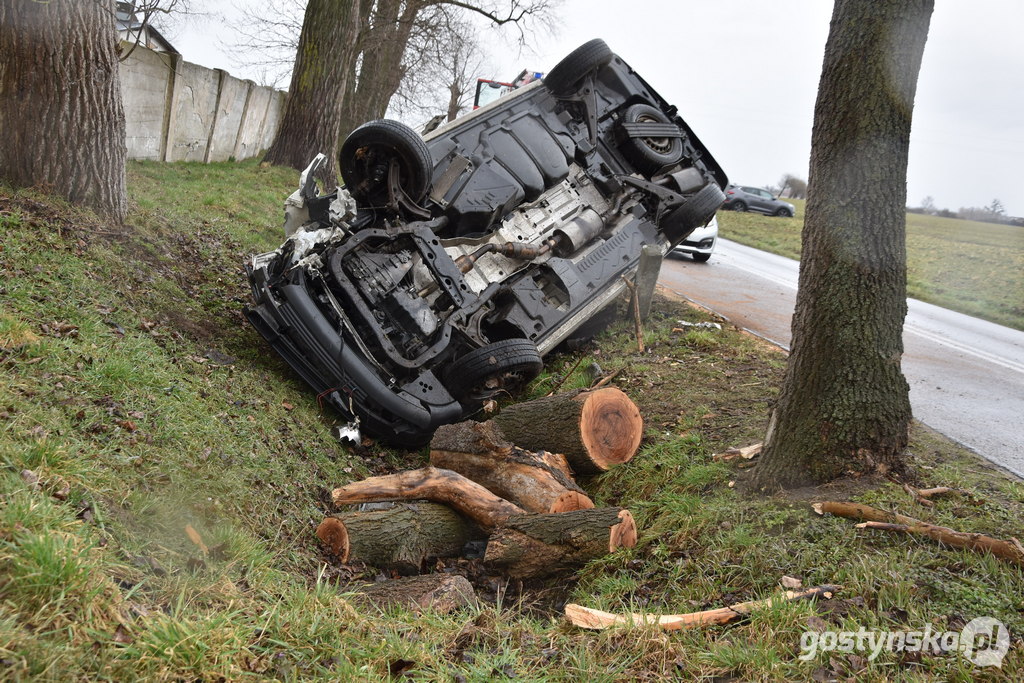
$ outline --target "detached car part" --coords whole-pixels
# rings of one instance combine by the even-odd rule
[[[275,251],[255,256],[247,269],[255,303],[245,311],[249,321],[325,402],[369,433],[393,444],[415,446],[426,442],[438,426],[465,418],[494,396],[515,391],[540,373],[543,356],[613,302],[624,288],[623,277],[636,271],[642,246],[653,245],[664,255],[696,228],[709,222],[724,199],[725,174],[676,111],[599,39],[574,50],[545,77],[422,137],[402,124],[387,120],[371,121],[354,130],[341,147],[339,165],[345,186],[326,196],[318,195],[312,177],[323,158],[319,156],[304,173],[300,189],[286,201],[286,242]]]

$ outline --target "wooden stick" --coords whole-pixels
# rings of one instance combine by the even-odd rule
[[[623,280],[631,293],[631,307],[633,312],[635,327],[635,331],[639,352],[643,353],[645,350],[643,339],[643,334],[638,292],[635,284],[629,280],[625,276],[621,276]]]
[[[640,626],[655,625],[664,630],[677,630],[729,623],[760,608],[804,598],[823,597],[829,598],[843,587],[836,585],[822,585],[798,591],[790,591],[762,600],[746,602],[712,610],[674,615],[660,615],[633,613],[618,615],[588,608],[575,604],[566,604],[565,614],[569,621],[578,627],[599,630],[617,626]]]
[[[482,486],[452,471],[433,467],[427,467],[395,474],[373,477],[337,488],[331,493],[334,505],[416,499],[423,499],[446,504],[486,529],[491,529],[512,516],[525,513],[523,509],[493,494]]]
[[[981,553],[988,553],[1024,568],[1024,554],[1019,545],[1011,541],[999,540],[983,534],[962,532],[945,527],[933,525],[914,518],[881,510],[860,504],[843,502],[823,502],[812,505],[817,514],[828,513],[846,518],[859,519],[882,525],[871,524],[860,528],[874,528],[896,530],[911,534],[922,535],[952,547],[969,549]]]

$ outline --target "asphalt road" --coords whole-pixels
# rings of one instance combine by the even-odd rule
[[[913,412],[917,419],[1019,476],[1024,477],[1024,428],[1019,420],[1024,419],[1024,333],[909,298],[909,310],[904,329],[903,371],[908,381]],[[705,264],[696,263],[686,257],[668,259],[663,263],[659,284],[719,314],[735,324],[788,349],[797,284],[799,262],[721,239],[711,260]]]

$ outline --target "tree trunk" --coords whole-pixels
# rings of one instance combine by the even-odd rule
[[[467,421],[439,427],[431,442],[430,462],[433,466],[454,471],[483,486],[494,494],[519,506],[528,512],[553,513],[594,507],[593,501],[564,472],[547,464],[541,454],[524,450],[504,441],[493,422],[481,423]]]
[[[764,490],[824,482],[849,473],[882,472],[900,468],[911,416],[907,383],[901,371],[902,326],[906,311],[905,184],[912,110],[918,74],[934,0],[882,0],[870,3],[836,0],[816,106],[799,286],[793,323],[792,351],[777,406],[772,414],[754,484]]]
[[[484,561],[490,566],[503,571],[516,578],[538,577],[577,567],[595,559],[605,556],[621,547],[630,548],[635,546],[637,539],[636,525],[630,511],[618,508],[596,508],[552,514],[529,514],[511,517],[494,530],[488,540]]]
[[[360,23],[360,3],[356,0],[310,0],[305,12],[286,107],[276,136],[264,159],[270,163],[302,170],[319,152],[328,155],[328,164],[320,174],[329,187],[337,182],[336,160],[343,109],[343,97],[347,90],[349,78],[354,78],[357,51],[356,47]]]
[[[125,124],[119,76],[113,0],[34,2],[23,0],[0,0],[0,130],[5,138],[0,147],[0,177],[18,188],[34,186],[50,190],[71,202],[87,206],[120,223],[127,212],[125,181]]]
[[[643,421],[634,403],[621,390],[614,388],[604,388],[595,391],[559,394],[508,406],[494,419],[506,437],[519,446],[530,449],[551,451],[564,454],[575,473],[592,474],[606,471],[609,467],[629,461],[635,453],[642,437]]]
[[[344,512],[326,517],[317,529],[317,536],[342,563],[359,561],[369,565],[392,569],[404,574],[415,574],[422,570],[428,561],[435,558],[460,556],[467,542],[486,538],[480,530],[446,506],[428,502],[419,501],[413,503],[401,504],[389,509]]]

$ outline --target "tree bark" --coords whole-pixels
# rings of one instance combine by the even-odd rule
[[[467,421],[440,427],[431,442],[430,462],[436,467],[452,470],[483,486],[494,494],[519,506],[528,512],[553,513],[594,507],[593,501],[561,470],[548,465],[541,453],[535,453],[516,447],[504,440],[493,422],[481,423]]]
[[[385,609],[395,605],[415,610],[429,609],[434,612],[446,614],[462,607],[476,607],[478,603],[472,586],[464,576],[449,574],[429,574],[421,576],[403,578],[366,586],[358,589],[353,597],[354,601],[360,603],[364,602]]]
[[[530,578],[543,576],[580,566],[590,561],[607,555],[621,547],[630,548],[635,546],[637,539],[636,525],[630,511],[619,508],[596,508],[552,514],[527,514],[509,518],[493,531],[488,540],[484,563],[517,578]]]
[[[320,152],[328,155],[328,163],[319,175],[330,187],[337,183],[336,159],[344,104],[343,97],[355,72],[361,3],[357,0],[310,0],[305,12],[286,107],[276,136],[265,157],[265,161],[302,170]]]
[[[614,388],[604,388],[595,391],[559,394],[506,407],[494,419],[504,435],[517,445],[524,448],[562,453],[576,473],[593,474],[605,471],[611,467],[628,461],[634,456],[642,438],[643,421],[634,403],[621,390]]]
[[[55,193],[73,203],[84,205],[120,223],[127,213],[124,161],[126,157],[125,124],[121,93],[113,0],[81,0],[73,2],[31,2],[23,0],[0,0],[0,130],[5,138],[0,148],[0,177],[16,187],[37,187]]]
[[[460,556],[467,542],[486,538],[481,531],[447,506],[428,502],[419,501],[413,503],[401,504],[389,509],[344,512],[326,517],[317,529],[317,535],[327,548],[343,563],[359,561],[366,564],[395,570],[403,574],[415,574],[422,570],[429,561],[435,558]]]
[[[445,504],[487,529],[493,528],[510,517],[525,513],[523,509],[491,493],[481,486],[452,471],[433,467],[428,467],[396,474],[373,477],[335,489],[332,493],[332,499],[335,505],[357,503],[423,499]]]
[[[798,292],[792,327],[792,350],[779,399],[769,422],[763,454],[755,471],[754,486],[766,490],[825,482],[848,473],[884,472],[901,468],[911,414],[907,383],[901,371],[902,325],[906,313],[905,186],[911,117],[917,79],[934,0],[882,0],[870,3],[836,0],[815,110],[810,174]]]

